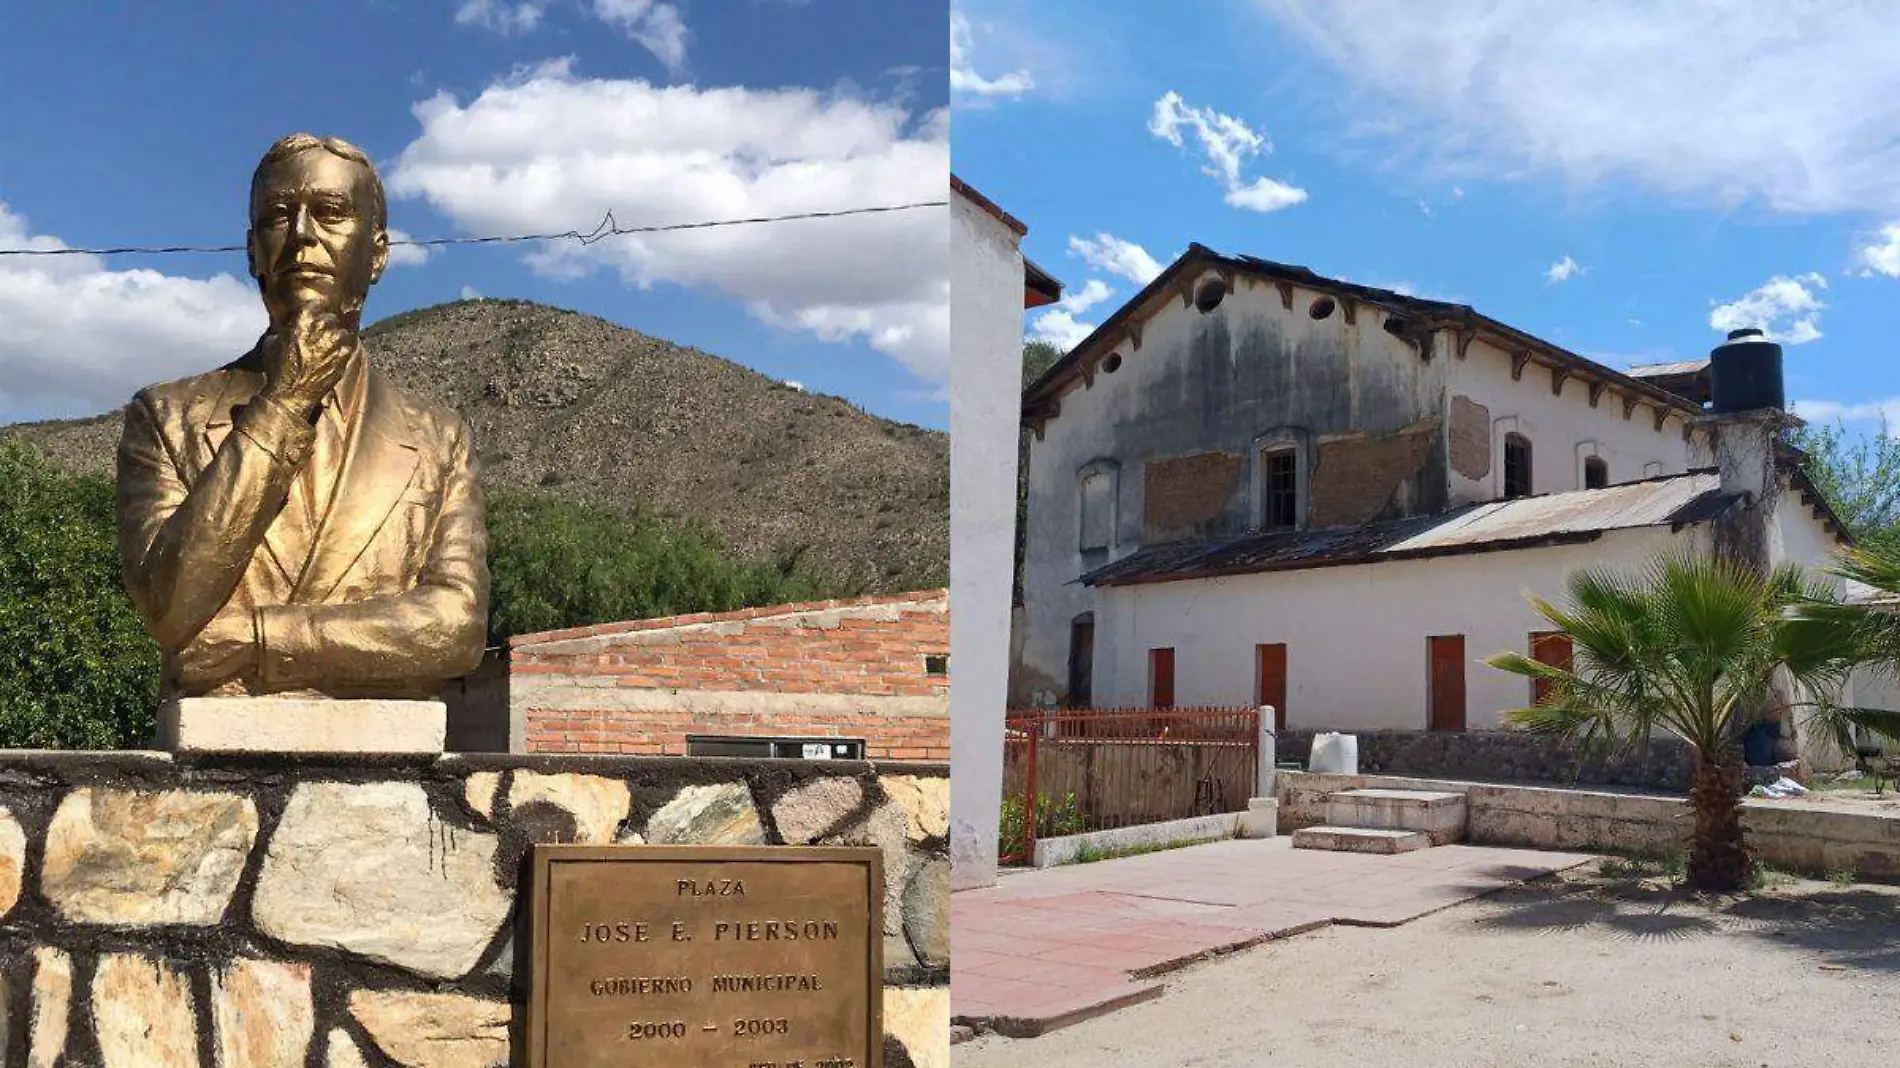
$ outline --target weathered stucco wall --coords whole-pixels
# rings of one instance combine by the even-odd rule
[[[1025,271],[1016,231],[961,193],[953,198],[951,242],[951,365],[952,595],[951,651],[957,682],[950,693],[952,762],[958,768],[952,850],[957,887],[988,886],[996,877],[1003,729],[1010,656],[1010,624],[1015,562],[1015,485],[1019,435]]]
[[[1610,484],[1639,480],[1655,474],[1676,474],[1713,463],[1706,431],[1695,431],[1692,442],[1684,443],[1682,413],[1671,412],[1658,431],[1649,402],[1637,403],[1626,419],[1623,395],[1608,389],[1599,394],[1596,406],[1590,405],[1591,384],[1568,376],[1554,390],[1552,369],[1532,362],[1514,380],[1512,354],[1479,339],[1467,346],[1465,359],[1449,359],[1448,417],[1452,455],[1448,495],[1453,503],[1495,500],[1502,496],[1504,437],[1519,432],[1532,442],[1532,492],[1541,494],[1583,489],[1583,464],[1588,455],[1604,459]],[[1441,350],[1455,351],[1455,340],[1449,333]]]
[[[1281,833],[1325,823],[1325,797],[1341,790],[1371,787],[1463,792],[1467,800],[1467,841],[1474,844],[1560,850],[1601,851],[1624,850],[1655,854],[1684,850],[1692,816],[1685,798],[1644,794],[1471,783],[1440,779],[1283,773],[1277,776]],[[1747,800],[1743,802],[1743,823],[1749,846],[1758,861],[1782,869],[1820,875],[1846,870],[1868,879],[1900,881],[1900,817],[1828,804],[1825,800]]]
[[[454,756],[421,762],[213,761],[187,765],[159,753],[33,753],[0,751],[0,1063],[10,1068],[360,1065],[448,1068],[506,1065],[522,1044],[529,936],[518,893],[532,842],[878,846],[885,868],[886,1064],[948,1065],[948,780],[944,766],[582,757]]]
[[[1413,346],[1383,330],[1383,312],[1360,304],[1349,321],[1342,307],[1317,320],[1309,312],[1322,293],[1292,286],[1290,308],[1275,285],[1243,277],[1211,312],[1176,298],[1141,327],[1141,347],[1124,340],[1087,386],[1062,395],[1060,412],[1031,445],[1024,601],[1027,633],[1013,684],[1018,702],[1066,691],[1070,624],[1094,604],[1091,590],[1066,584],[1083,572],[1149,543],[1242,533],[1258,522],[1258,450],[1269,442],[1287,442],[1302,452],[1308,470],[1306,492],[1312,525],[1340,524],[1436,510],[1444,505],[1446,451],[1441,444],[1446,360],[1422,360]],[[1085,467],[1106,461],[1115,472],[1115,535],[1108,550],[1080,550],[1079,476]],[[1193,285],[1220,282],[1211,271]]]
[[[1464,634],[1466,643],[1467,725],[1475,729],[1500,725],[1500,711],[1530,703],[1529,681],[1476,662],[1502,649],[1527,652],[1530,632],[1551,629],[1526,599],[1526,592],[1559,599],[1569,572],[1591,564],[1640,567],[1656,552],[1698,538],[1692,530],[1675,536],[1663,529],[1608,532],[1594,543],[1102,589],[1097,613],[1095,695],[1102,706],[1141,706],[1148,701],[1148,649],[1174,648],[1176,705],[1241,706],[1255,703],[1257,643],[1287,644],[1287,726],[1338,729],[1425,729],[1428,724],[1428,636]]]

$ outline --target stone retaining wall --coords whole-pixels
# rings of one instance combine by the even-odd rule
[[[886,1065],[948,1065],[948,771],[941,765],[489,755],[338,763],[276,759],[186,761],[155,753],[0,753],[0,1066],[7,1068],[359,1068],[479,1068],[506,1064],[523,1043],[528,921],[516,906],[532,842],[876,845],[885,855]]]
[[[1654,738],[1646,759],[1633,753],[1583,761],[1580,748],[1573,742],[1518,731],[1488,730],[1445,732],[1406,730],[1347,731],[1356,737],[1360,772],[1370,774],[1437,776],[1460,780],[1613,786],[1687,792],[1694,764],[1693,751],[1674,738]],[[1276,733],[1277,759],[1307,762],[1316,728],[1296,728]]]
[[[1691,824],[1689,806],[1684,798],[1645,793],[1477,783],[1436,779],[1281,772],[1277,777],[1281,833],[1326,823],[1324,798],[1337,791],[1368,787],[1462,792],[1467,798],[1467,843],[1587,852],[1625,850],[1656,855],[1685,849]],[[1813,800],[1745,799],[1742,816],[1749,846],[1759,861],[1781,869],[1821,875],[1847,869],[1866,879],[1900,882],[1900,817]]]

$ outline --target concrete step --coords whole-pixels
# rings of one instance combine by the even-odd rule
[[[1463,793],[1375,788],[1364,788],[1337,792],[1327,797],[1326,820],[1329,826],[1425,832],[1433,844],[1446,844],[1464,839],[1467,818],[1466,799]]]
[[[1429,835],[1422,831],[1330,826],[1318,826],[1296,830],[1292,836],[1292,847],[1298,849],[1311,849],[1376,854],[1394,854],[1428,848],[1433,844]]]

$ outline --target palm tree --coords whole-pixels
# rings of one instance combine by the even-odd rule
[[[1859,667],[1891,679],[1900,679],[1900,547],[1869,545],[1846,550],[1827,571],[1833,575],[1871,588],[1873,596],[1851,603],[1831,597],[1804,598],[1789,605],[1784,614],[1793,643],[1804,649],[1825,650],[1848,670]],[[1855,754],[1862,740],[1856,736],[1866,732],[1892,740],[1900,738],[1900,711],[1848,706],[1825,697],[1816,701],[1807,725],[1812,733],[1833,743],[1845,754]]]
[[[1536,706],[1506,711],[1508,726],[1581,740],[1588,752],[1623,743],[1645,748],[1658,728],[1687,742],[1697,759],[1689,792],[1694,821],[1689,843],[1688,886],[1702,891],[1731,892],[1745,888],[1752,867],[1741,826],[1741,738],[1749,726],[1793,705],[1789,683],[1808,693],[1834,693],[1852,662],[1852,651],[1830,627],[1792,624],[1790,605],[1828,603],[1830,594],[1789,564],[1763,577],[1712,556],[1687,554],[1658,558],[1634,576],[1591,567],[1570,576],[1564,608],[1532,596],[1533,607],[1572,640],[1571,666],[1546,665],[1514,651],[1494,654],[1487,665],[1546,682],[1546,697]]]

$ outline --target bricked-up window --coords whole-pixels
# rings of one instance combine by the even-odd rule
[[[1114,524],[1115,472],[1111,469],[1098,468],[1085,472],[1081,477],[1079,493],[1080,519],[1080,549],[1084,551],[1110,548]]]
[[[1519,434],[1511,433],[1506,436],[1504,447],[1504,479],[1503,496],[1507,499],[1529,496],[1531,492],[1531,465],[1532,457],[1530,440]]]
[[[1155,648],[1149,652],[1150,706],[1154,708],[1172,708],[1174,704],[1174,648]]]
[[[1584,462],[1584,489],[1599,489],[1608,486],[1608,470],[1607,463],[1601,457],[1588,457]]]
[[[1287,529],[1298,526],[1297,450],[1289,446],[1265,449],[1261,452],[1263,527],[1270,529]]]

